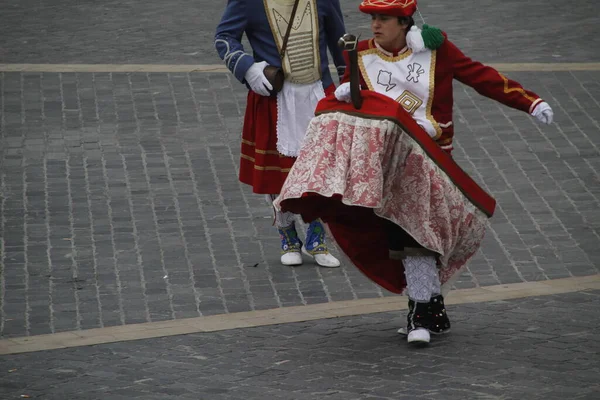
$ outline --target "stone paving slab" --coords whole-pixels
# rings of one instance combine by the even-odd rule
[[[3,73],[0,77],[2,120],[0,228],[2,258],[0,335],[8,337],[46,333],[390,295],[366,280],[355,268],[346,265],[336,270],[319,269],[310,264],[294,269],[280,267],[278,242],[267,205],[237,181],[240,130],[246,91],[227,74],[195,73]],[[456,286],[460,288],[598,274],[600,262],[600,156],[598,145],[600,111],[600,71],[518,72],[509,74],[550,101],[556,112],[556,124],[543,128],[526,115],[481,98],[470,89],[456,86],[457,149],[454,154],[459,163],[497,198],[499,205],[482,248]]]
[[[210,64],[220,62],[213,47],[214,32],[226,5],[225,1],[212,2],[205,0],[172,0],[168,2],[153,0],[106,0],[102,1],[82,0],[75,5],[69,0],[24,0],[18,1],[0,0],[0,63],[129,63]],[[581,0],[567,5],[561,0],[533,0],[525,2],[518,0],[459,0],[447,1],[419,0],[419,6],[426,22],[444,29],[459,47],[473,57],[488,62],[579,62],[600,61],[600,56],[597,50],[600,46],[600,4],[595,0]],[[360,0],[340,0],[348,31],[369,37],[369,17],[357,11]]]
[[[405,313],[384,313],[264,327],[178,336],[0,357],[0,387],[5,399],[33,398],[54,399],[206,399],[215,400],[238,399],[338,399],[342,400],[397,399],[597,399],[600,394],[598,379],[600,367],[597,321],[600,317],[600,290],[448,307],[454,330],[446,336],[436,337],[428,348],[410,348],[396,330],[405,318]]]

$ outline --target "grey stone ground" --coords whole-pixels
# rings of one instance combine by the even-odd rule
[[[237,181],[238,147],[245,92],[228,74],[192,73],[5,73],[0,73],[0,336],[9,337],[386,295],[349,266],[334,270],[317,269],[311,264],[289,270],[278,265],[278,242],[265,203]],[[75,376],[91,390],[116,390],[109,398],[169,390],[169,383],[181,382],[170,395],[205,390],[205,398],[240,398],[242,391],[222,392],[231,386],[215,379],[236,380],[230,369],[237,371],[250,396],[262,398],[259,383],[270,384],[273,398],[325,398],[325,394],[310,395],[323,379],[336,384],[322,390],[337,398],[330,390],[364,390],[344,398],[397,398],[408,388],[423,382],[431,398],[443,398],[447,389],[457,398],[471,397],[472,383],[498,381],[496,389],[486,385],[480,398],[527,398],[578,395],[583,398],[597,388],[597,347],[588,339],[597,328],[598,316],[585,300],[598,298],[596,293],[565,295],[565,306],[556,297],[538,300],[546,306],[543,314],[528,301],[490,304],[458,308],[456,317],[461,323],[434,363],[423,365],[428,372],[400,381],[395,372],[412,371],[413,361],[392,331],[400,324],[382,315],[260,329],[120,344],[0,359],[2,373],[16,365],[31,363],[38,368],[8,376],[5,387],[14,396],[24,389],[40,389]],[[600,262],[600,71],[507,73],[548,100],[555,110],[556,124],[542,127],[525,114],[504,108],[456,84],[457,161],[496,197],[499,205],[481,250],[457,284],[459,288],[597,274]],[[224,3],[200,2],[41,2],[0,0],[0,63],[217,63],[211,37]],[[556,0],[458,1],[420,3],[428,23],[443,27],[466,53],[484,62],[599,62],[600,4],[595,0],[566,5]],[[313,387],[300,382],[307,395],[278,392],[277,383],[299,385],[290,362],[272,370],[264,365],[286,350],[304,364],[303,375],[318,382]],[[356,12],[357,1],[342,1],[349,31],[367,33],[368,19]],[[173,348],[197,356],[187,372],[178,377]],[[237,368],[236,361],[273,334],[278,348],[258,352]],[[144,364],[162,388],[126,389],[134,380],[145,379]],[[48,398],[71,398],[76,385],[59,385]],[[546,371],[551,365],[568,370],[575,378]],[[436,374],[461,377],[448,387]],[[390,355],[385,369],[373,349]],[[527,392],[533,367],[536,392]],[[490,354],[499,356],[499,366],[489,367]],[[373,322],[380,322],[375,333],[353,334],[370,330]],[[472,338],[466,330],[473,326],[481,328]],[[541,328],[529,334],[530,320]],[[157,362],[154,346],[165,353]],[[85,367],[90,360],[104,368]],[[557,396],[547,385],[559,385]],[[336,362],[334,354],[351,359]],[[54,363],[52,375],[43,368]],[[65,367],[71,353],[73,366]]]
[[[214,30],[227,1],[187,0],[172,0],[168,2],[137,0],[79,0],[76,4],[68,0],[24,0],[18,1],[0,0],[0,63],[125,63],[202,64],[220,63],[213,46]],[[443,28],[458,46],[473,57],[490,62],[581,62],[600,61],[600,39],[598,23],[600,4],[595,0],[580,0],[568,3],[557,0],[540,1],[499,0],[420,0],[419,5],[426,22]],[[369,36],[369,17],[358,12],[359,0],[340,0],[349,31]]]
[[[279,265],[279,245],[266,204],[237,181],[240,130],[246,90],[227,73],[18,73],[0,72],[0,168],[0,266],[0,335],[7,337],[343,300],[387,295],[349,265],[337,270],[317,269],[310,263],[292,270]],[[482,248],[456,286],[460,288],[596,274],[600,263],[600,71],[522,72],[508,74],[542,95],[555,109],[556,124],[543,127],[525,114],[498,105],[457,84],[455,120],[458,142],[455,157],[500,203]],[[4,62],[108,63],[113,62],[216,62],[211,39],[223,5],[208,7],[209,3],[118,2],[40,3],[1,3],[0,30]],[[457,0],[452,10],[424,1],[423,12],[428,20],[454,33],[466,52],[486,61],[594,61],[598,55],[589,52],[600,36],[598,2],[588,1],[569,9],[567,17],[556,21],[559,1],[514,1],[475,3]],[[365,31],[369,19],[356,11],[354,2],[345,2],[349,31]],[[174,51],[186,48],[199,50],[201,56],[185,57]]]
[[[128,342],[0,357],[0,389],[5,395],[3,399],[19,399],[21,395],[44,399],[142,399],[146,400],[187,399],[206,400],[247,399],[318,400],[479,399],[483,400],[578,399],[596,400],[600,395],[600,346],[598,342],[600,311],[600,290],[560,295],[449,307],[454,323],[453,332],[442,338],[436,337],[428,349],[411,349],[396,332],[401,320],[394,312],[274,326]]]

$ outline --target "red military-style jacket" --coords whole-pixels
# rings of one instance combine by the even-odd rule
[[[431,61],[428,84],[432,86],[425,99],[421,99],[421,112],[426,114],[427,120],[423,119],[430,128],[430,134],[444,150],[451,152],[454,133],[452,112],[453,108],[453,78],[473,88],[480,94],[513,108],[530,113],[542,101],[538,95],[525,89],[517,82],[509,79],[493,68],[473,60],[465,55],[443,33],[446,38],[441,46],[436,50],[424,50],[431,53]],[[408,108],[419,103],[419,99],[407,99],[403,96],[393,97],[385,91],[392,85],[396,91],[415,82],[407,82],[414,79],[415,75],[390,72],[389,81],[385,70],[384,85],[375,89],[380,80],[382,70],[395,68],[382,67],[375,55],[390,63],[400,63],[411,56],[412,50],[406,48],[398,52],[390,53],[378,46],[373,39],[360,41],[357,48],[360,68],[360,80],[361,88],[375,90],[402,103],[405,109],[410,112]],[[367,61],[375,61],[372,68],[379,69],[379,77],[365,70],[365,57],[370,57]],[[342,79],[342,83],[349,81],[350,70],[348,67]],[[346,65],[349,65],[348,53],[344,52]],[[415,113],[412,117],[418,121]],[[412,93],[410,97],[415,97]]]

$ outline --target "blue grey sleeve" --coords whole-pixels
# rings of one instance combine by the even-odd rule
[[[241,40],[246,28],[247,18],[246,0],[229,0],[224,13],[216,31],[215,38],[215,47],[221,59],[223,59],[227,67],[240,82],[245,83],[244,77],[247,71],[255,61],[250,54],[245,53]]]
[[[342,51],[339,47],[337,41],[346,33],[343,15],[341,9],[339,0],[329,0],[330,4],[330,11],[325,21],[326,23],[325,27],[328,47],[333,59],[333,61],[337,69],[338,74],[340,81],[344,74],[346,66]]]

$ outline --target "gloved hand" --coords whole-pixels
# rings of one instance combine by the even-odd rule
[[[349,103],[351,102],[351,92],[350,83],[346,82],[337,87],[334,93],[335,96],[338,101],[343,101]]]
[[[551,124],[553,121],[553,112],[550,106],[546,102],[542,102],[536,106],[531,114],[532,116],[536,118],[542,123],[547,124]]]
[[[252,90],[256,93],[263,96],[271,96],[269,91],[273,89],[272,85],[269,82],[263,72],[264,68],[268,65],[266,61],[261,61],[263,62],[254,63],[247,71],[244,78],[249,85]]]

